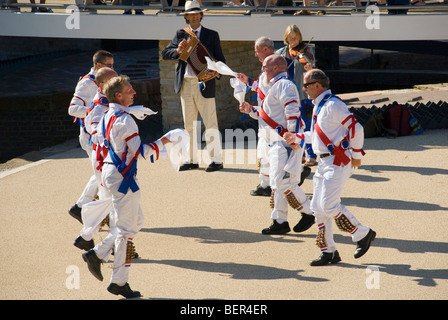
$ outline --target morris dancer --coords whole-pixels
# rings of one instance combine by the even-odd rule
[[[316,243],[321,251],[320,257],[310,262],[310,266],[319,266],[338,263],[341,259],[336,247],[333,237],[332,222],[333,218],[340,230],[350,233],[353,241],[358,244],[354,254],[354,258],[359,258],[367,252],[376,235],[375,231],[360,223],[356,218],[341,202],[341,193],[352,172],[352,168],[360,167],[364,151],[362,150],[364,139],[363,127],[359,124],[343,102],[331,93],[329,80],[325,73],[317,68],[307,72],[304,76],[303,86],[309,97],[314,100],[313,120],[312,121],[311,130],[305,133],[306,142],[311,142],[314,150],[320,157],[316,173],[313,178],[313,195],[311,203],[311,208],[314,213],[318,227],[318,231]],[[298,142],[299,138],[292,134],[286,133],[285,140],[291,142]]]
[[[269,162],[267,159],[267,153],[268,147],[265,138],[259,135],[258,137],[257,150],[260,183],[256,188],[249,193],[253,196],[271,196],[272,191],[270,186],[269,177]],[[261,106],[262,102],[269,91],[269,83],[265,84],[263,80],[264,75],[262,71],[257,80],[254,80],[242,73],[238,73],[238,79],[248,85],[251,89],[257,93],[257,98],[258,106]],[[255,41],[254,48],[254,54],[262,64],[264,59],[274,53],[274,42],[270,39],[266,37],[260,37]],[[250,112],[249,115],[255,119],[259,119],[255,112]]]
[[[98,89],[96,94],[87,111],[87,115],[84,120],[86,132],[90,135],[90,144],[92,149],[91,156],[91,161],[97,184],[99,200],[111,199],[111,195],[101,183],[102,159],[103,155],[101,151],[101,145],[98,136],[98,126],[105,113],[107,113],[109,106],[109,102],[107,98],[103,93],[103,88],[105,83],[112,78],[119,75],[111,68],[106,67],[100,69],[96,74],[95,80],[98,85]],[[92,239],[93,234],[98,231],[97,224],[92,222],[97,217],[86,217],[86,215],[82,213],[82,219],[84,226],[80,236],[75,240],[74,245],[77,247],[86,251],[94,247],[94,242]],[[113,223],[112,219],[109,219],[109,223]]]
[[[87,153],[90,159],[92,151],[92,147],[89,143],[90,135],[86,132],[84,120],[87,114],[87,110],[95,96],[98,90],[98,85],[95,79],[96,73],[102,68],[106,67],[113,68],[114,61],[113,56],[110,52],[103,50],[98,50],[93,56],[93,66],[88,74],[80,78],[76,88],[68,110],[68,114],[74,117],[80,123],[80,130],[79,141],[81,146]],[[82,223],[81,212],[82,205],[91,202],[97,196],[98,190],[95,175],[92,175],[78,200],[69,210],[69,214],[80,222]]]
[[[115,237],[113,271],[108,291],[116,295],[121,295],[127,298],[140,297],[140,292],[132,290],[128,284],[129,270],[133,253],[133,240],[142,226],[144,218],[140,205],[141,194],[137,181],[136,172],[137,158],[142,157],[146,158],[153,157],[157,160],[160,152],[166,144],[171,142],[168,138],[164,137],[150,144],[142,144],[138,131],[138,126],[128,111],[129,106],[133,103],[135,92],[127,76],[120,76],[112,79],[105,84],[104,91],[109,101],[109,110],[100,124],[104,141],[103,146],[108,148],[108,153],[103,165],[102,178],[103,185],[111,193],[116,224],[107,237]],[[101,281],[103,280],[101,268],[102,259],[110,253],[110,247],[102,244],[108,241],[106,239],[82,255],[92,274]]]
[[[284,133],[289,132],[301,135],[303,130],[303,124],[300,118],[300,108],[297,88],[293,82],[287,79],[287,67],[285,59],[278,55],[271,55],[263,60],[263,70],[266,82],[271,86],[261,106],[257,111],[260,130],[260,134],[264,136],[269,148],[268,154],[270,183],[272,190],[271,203],[273,224],[269,227],[262,230],[262,234],[283,234],[290,231],[288,220],[288,204],[294,209],[303,213],[302,218],[293,230],[297,232],[305,231],[315,222],[310,209],[310,201],[298,184],[300,182],[302,169],[301,159],[303,151],[303,143],[288,143],[283,139]],[[240,107],[241,112],[246,113],[252,112],[253,107],[245,101]]]

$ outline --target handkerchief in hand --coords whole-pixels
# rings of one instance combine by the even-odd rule
[[[209,57],[205,57],[207,64],[208,69],[216,71],[222,75],[229,75],[235,77],[237,76],[237,73],[231,70],[227,65],[220,61],[216,62],[211,60]]]
[[[167,156],[168,156],[172,165],[176,172],[178,171],[181,164],[189,160],[190,137],[187,131],[180,129],[174,129],[165,134],[164,136],[169,139],[172,143],[165,144],[165,148],[167,152]]]
[[[230,81],[231,86],[234,88],[234,97],[236,98],[240,105],[245,101],[246,88],[246,84],[241,81],[237,78],[231,78]]]
[[[142,105],[137,105],[135,106],[130,106],[128,109],[129,113],[135,116],[137,119],[142,120],[146,118],[146,116],[151,115],[157,114],[158,113]]]

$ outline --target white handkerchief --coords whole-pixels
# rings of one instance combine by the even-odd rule
[[[180,129],[174,129],[165,134],[164,136],[169,139],[172,143],[165,144],[165,148],[167,152],[167,155],[172,165],[176,172],[178,171],[181,164],[189,160],[190,137],[187,131]]]
[[[234,97],[236,98],[240,105],[245,101],[246,88],[246,84],[241,81],[237,78],[231,78],[230,81],[231,86],[234,88]]]
[[[130,106],[128,109],[130,114],[134,115],[137,119],[142,120],[146,118],[146,116],[151,115],[157,114],[158,113],[142,105],[137,105],[135,106]]]
[[[235,77],[237,77],[237,73],[231,70],[227,65],[220,61],[216,62],[212,61],[209,57],[206,56],[205,58],[207,62],[207,66],[209,70],[210,69],[216,71],[222,75],[229,75]]]

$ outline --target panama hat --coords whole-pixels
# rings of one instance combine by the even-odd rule
[[[180,14],[190,14],[203,12],[207,10],[208,9],[202,9],[201,10],[199,2],[195,0],[187,0],[185,4],[185,9],[183,13]]]

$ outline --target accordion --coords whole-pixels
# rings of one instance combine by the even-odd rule
[[[185,28],[184,30],[191,35],[187,41],[187,45],[186,47],[179,56],[180,60],[187,62],[197,76],[199,81],[207,81],[212,79],[219,75],[218,71],[208,69],[207,62],[205,57],[209,57],[210,59],[214,60],[211,56],[206,48],[199,40],[196,36],[189,28]]]

